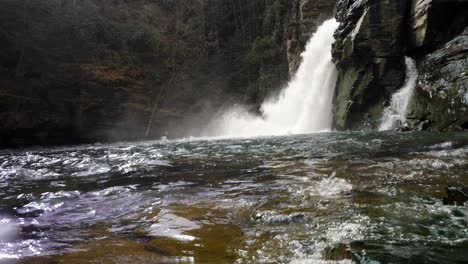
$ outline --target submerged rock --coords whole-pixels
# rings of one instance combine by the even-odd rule
[[[325,260],[332,261],[336,261],[349,260],[354,259],[354,258],[353,254],[348,245],[340,243],[340,244],[333,246],[327,247],[323,252],[323,256]]]
[[[253,213],[252,218],[255,222],[263,224],[289,224],[306,221],[309,218],[307,214],[302,212],[298,212],[287,214],[282,214],[278,212],[272,211],[260,211],[260,212]]]
[[[407,126],[404,125],[399,127],[395,130],[398,132],[408,132],[412,130]]]
[[[462,186],[447,186],[445,187],[447,196],[443,200],[444,204],[449,205],[457,205],[461,206],[465,204],[464,203],[468,201],[468,187]]]

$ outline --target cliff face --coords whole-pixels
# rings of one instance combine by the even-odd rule
[[[334,111],[336,129],[375,129],[379,124],[382,110],[389,102],[390,96],[401,87],[405,77],[404,56],[413,57],[417,62],[420,76],[408,117],[412,129],[461,130],[468,128],[467,48],[468,2],[459,0],[338,0],[268,0],[260,1],[238,0],[172,0],[138,1],[110,0],[62,1],[58,0],[38,1],[0,0],[0,120],[0,145],[47,144],[136,139],[194,135],[206,122],[206,117],[224,106],[236,102],[250,105],[253,112],[264,98],[283,87],[299,66],[305,45],[320,24],[334,15],[341,24],[335,35],[336,42],[333,48],[333,59],[340,72],[335,95]],[[186,131],[189,126],[195,130]]]
[[[336,34],[337,40],[333,49],[333,58],[340,72],[336,91],[334,108],[336,129],[374,129],[378,127],[382,110],[389,102],[391,94],[402,85],[405,75],[405,69],[403,63],[404,55],[416,59],[420,76],[414,97],[411,104],[408,118],[411,128],[443,131],[466,129],[467,115],[467,83],[466,74],[467,52],[466,31],[468,10],[466,1],[415,0],[409,1],[400,0],[388,1],[364,0],[339,0],[336,18],[342,23]]]
[[[337,11],[337,20],[341,23],[339,28],[335,34],[336,42],[333,48],[333,58],[340,72],[336,90],[336,95],[334,108],[336,128],[340,130],[347,129],[360,129],[376,127],[375,121],[382,112],[385,100],[396,90],[401,86],[404,80],[404,35],[403,31],[405,20],[404,14],[407,7],[407,1],[402,0],[388,1],[364,1],[344,0],[338,2]]]
[[[420,68],[421,74],[419,81],[419,85],[411,105],[408,118],[411,122],[412,127],[420,130],[427,129],[431,129],[439,131],[451,131],[464,130],[468,129],[468,26],[463,33],[447,43],[442,47],[431,53],[422,59]]]
[[[264,97],[282,86],[288,79],[288,65],[286,49],[285,25],[290,7],[289,1],[277,0],[256,1],[240,0],[202,0],[198,1],[174,0],[137,1],[109,0],[63,1],[59,0],[37,1],[0,0],[0,145],[47,144],[146,138],[147,126],[149,139],[168,134],[173,137],[186,135],[185,124],[190,119],[195,130],[206,121],[206,112],[214,112],[225,104],[234,102],[251,104],[254,108]]]
[[[301,54],[304,50],[305,45],[312,35],[323,22],[333,17],[336,3],[335,1],[325,0],[293,0],[291,3],[288,19],[289,23],[286,30],[287,34],[287,52],[289,72],[291,76],[295,73],[301,62]]]
[[[408,118],[412,128],[420,130],[453,131],[468,130],[468,3],[461,1],[413,1],[410,22],[410,42],[408,52],[418,58],[420,75],[417,89],[409,110]]]

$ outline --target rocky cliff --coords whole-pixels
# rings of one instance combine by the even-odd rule
[[[410,15],[410,41],[408,49],[408,54],[418,59],[420,76],[416,92],[411,104],[408,117],[410,121],[409,125],[414,129],[422,130],[453,131],[468,130],[468,1],[418,1],[414,0]]]
[[[460,0],[297,0],[199,0],[195,1],[177,0],[132,1],[112,0],[63,1],[59,0],[36,1],[0,0],[0,139],[0,146],[67,143],[137,139],[196,135],[207,121],[207,117],[225,106],[235,103],[248,104],[254,112],[263,100],[283,87],[298,67],[305,44],[321,23],[334,15],[341,24],[335,35],[336,41],[332,53],[339,72],[334,105],[336,129],[375,129],[379,124],[382,111],[395,91],[400,88],[405,78],[404,56],[410,56],[417,61],[420,77],[408,116],[411,128],[442,131],[468,129],[467,38],[468,2]]]
[[[308,41],[319,26],[325,21],[333,17],[336,3],[335,1],[325,0],[292,0],[290,6],[288,18],[289,23],[286,25],[287,39],[287,50],[288,66],[290,75],[293,75],[301,63],[301,54],[304,50],[304,48]]]
[[[437,0],[400,0],[388,1],[366,0],[339,0],[337,7],[337,20],[342,23],[335,35],[336,41],[333,50],[333,58],[340,72],[335,95],[334,111],[336,128],[340,130],[351,129],[377,129],[383,109],[388,104],[391,94],[401,87],[405,77],[404,56],[410,56],[417,61],[420,76],[410,108],[408,125],[413,129],[420,129],[441,131],[466,129],[468,120],[467,106],[468,86],[467,75],[468,45],[466,37],[468,22],[468,5],[466,1],[451,0],[447,1]]]

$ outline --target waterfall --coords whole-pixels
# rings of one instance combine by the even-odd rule
[[[306,46],[305,51],[302,55],[302,62],[297,72],[288,85],[275,100],[266,100],[261,107],[261,116],[251,114],[242,107],[233,108],[226,112],[219,118],[214,121],[210,132],[210,136],[246,137],[251,136],[297,134],[303,134],[331,130],[332,120],[332,103],[337,74],[337,70],[331,59],[331,50],[334,39],[333,34],[339,24],[333,19],[325,22],[318,29]]]
[[[391,130],[406,125],[406,118],[408,106],[412,97],[415,86],[418,78],[418,74],[417,70],[416,65],[413,59],[407,57],[405,58],[406,70],[406,79],[403,87],[399,90],[392,96],[390,105],[384,110],[380,127],[379,126],[379,131]]]

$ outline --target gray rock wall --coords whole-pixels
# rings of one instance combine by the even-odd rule
[[[339,70],[339,74],[334,103],[335,125],[338,130],[374,128],[378,125],[375,121],[381,113],[385,103],[385,99],[402,85],[404,78],[404,64],[403,60],[404,48],[404,33],[405,11],[407,7],[407,2],[403,0],[386,1],[368,0],[340,0],[338,6],[337,19],[341,24],[335,35],[336,39],[332,53],[333,59]]]
[[[400,0],[388,1],[366,0],[339,0],[337,7],[337,19],[341,24],[335,35],[336,41],[332,51],[334,60],[340,72],[335,95],[334,111],[336,128],[340,130],[353,129],[377,129],[383,109],[389,102],[392,94],[401,87],[405,76],[404,56],[410,56],[416,60],[420,77],[411,104],[408,118],[413,129],[435,130],[441,131],[466,129],[468,120],[467,110],[467,77],[468,43],[466,39],[466,28],[468,24],[468,2],[457,0]]]
[[[331,0],[293,0],[291,6],[289,22],[286,31],[288,62],[290,76],[292,76],[299,66],[301,62],[301,54],[304,50],[305,46],[312,35],[323,22],[333,17],[335,8],[335,1]]]
[[[424,57],[421,61],[420,66],[420,75],[417,89],[411,105],[408,117],[413,128],[418,130],[457,131],[468,129],[468,26],[461,35],[456,37],[440,48]]]
[[[408,53],[418,58],[420,76],[416,91],[410,106],[408,118],[413,129],[420,130],[451,131],[468,130],[468,124],[468,5],[468,1],[413,0],[410,21],[410,40]]]

